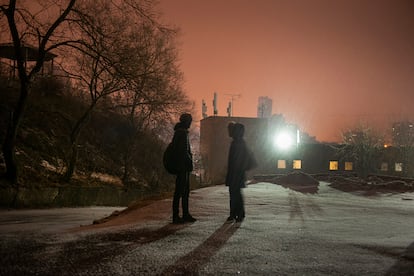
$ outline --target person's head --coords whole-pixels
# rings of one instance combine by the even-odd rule
[[[230,121],[228,124],[227,129],[228,129],[228,133],[229,137],[233,137],[232,134],[233,128],[236,123],[234,121]]]
[[[179,120],[183,127],[188,129],[190,126],[192,121],[192,117],[191,114],[187,113],[183,113],[180,117]]]
[[[235,139],[242,139],[244,135],[244,131],[245,129],[243,124],[239,123],[235,123],[233,127],[232,128],[232,137]]]

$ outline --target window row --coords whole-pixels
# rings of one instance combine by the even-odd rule
[[[332,160],[334,161],[329,161],[329,170],[331,171],[335,171],[339,169],[339,161],[336,161]],[[301,160],[295,159],[297,160],[293,160],[292,167],[293,169],[297,170],[302,169],[302,160]],[[278,160],[277,163],[277,168],[280,169],[286,169],[287,167],[287,161],[285,160]],[[403,170],[403,163],[394,163],[394,171],[398,172],[402,172]],[[352,171],[353,169],[353,162],[346,162],[345,161],[344,166],[345,171]],[[385,162],[384,161],[381,165],[381,171],[389,171],[389,164]]]
[[[302,169],[302,160],[297,159],[292,161],[292,168],[295,169]],[[339,166],[339,162],[337,161],[330,161],[329,164],[329,169],[333,171],[336,170],[338,170]],[[280,169],[286,169],[287,167],[287,161],[285,160],[278,160],[277,164],[277,168]],[[350,171],[354,170],[353,169],[353,163],[351,162],[345,162],[345,170]]]
[[[398,172],[402,172],[403,170],[403,163],[397,162],[398,163],[394,163],[394,171]],[[381,162],[381,166],[380,170],[385,172],[388,171],[389,171],[389,164],[385,162],[383,162],[382,164]]]

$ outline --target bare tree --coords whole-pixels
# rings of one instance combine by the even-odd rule
[[[72,77],[72,84],[86,93],[83,98],[86,104],[86,109],[73,125],[69,137],[69,148],[66,159],[67,168],[64,179],[69,180],[74,172],[77,159],[79,137],[91,114],[101,102],[112,103],[123,103],[118,107],[130,113],[131,122],[136,130],[141,130],[152,124],[155,126],[171,117],[172,112],[184,109],[188,101],[181,89],[182,77],[176,63],[177,59],[175,43],[173,43],[176,31],[164,27],[157,22],[153,8],[153,0],[132,0],[118,1],[106,0],[62,1],[56,0],[31,2],[29,6],[16,7],[16,1],[11,0],[8,5],[0,5],[0,26],[4,25],[5,17],[12,38],[17,62],[20,85],[20,93],[19,100],[11,115],[11,119],[3,146],[3,154],[6,162],[7,178],[17,184],[17,166],[14,154],[15,150],[16,135],[33,79],[43,66],[46,54],[53,50],[58,51],[61,63],[66,72]],[[35,66],[29,70],[25,66],[23,51],[23,43],[30,43],[37,46],[38,52]]]
[[[69,181],[74,173],[78,154],[78,140],[81,133],[91,114],[101,100],[126,88],[125,80],[117,70],[118,63],[117,57],[118,45],[121,35],[115,28],[120,26],[115,26],[112,16],[110,13],[113,9],[110,1],[100,1],[96,2],[86,1],[74,9],[70,24],[71,29],[79,40],[68,42],[72,49],[65,56],[65,61],[62,66],[75,82],[76,86],[87,94],[84,98],[86,104],[86,108],[71,128],[71,132],[69,136],[69,150],[67,154],[66,163],[67,168],[64,176],[64,180]]]
[[[44,21],[40,13],[32,13],[26,6],[17,7],[17,0],[11,0],[6,4],[0,5],[1,20],[6,19],[9,33],[12,40],[14,52],[14,56],[16,61],[20,87],[18,100],[10,115],[10,119],[2,149],[6,165],[6,178],[17,185],[18,175],[18,167],[16,163],[15,153],[16,145],[16,137],[24,112],[30,92],[32,81],[42,68],[47,54],[60,45],[58,36],[61,34],[62,27],[65,23],[77,0],[64,1],[58,6],[62,8],[54,14],[57,16],[49,21]],[[37,45],[37,53],[35,65],[30,69],[25,66],[25,56],[23,51],[25,43],[32,43]]]
[[[85,98],[88,106],[81,117],[75,123],[70,136],[70,149],[67,160],[67,169],[64,179],[69,180],[74,172],[77,158],[78,144],[78,139],[83,127],[93,111],[104,98],[107,105],[117,105],[117,109],[128,115],[132,135],[125,143],[125,166],[124,179],[127,179],[131,150],[136,144],[134,139],[140,131],[147,128],[151,123],[160,122],[161,118],[171,116],[170,112],[184,106],[188,103],[181,87],[182,76],[177,65],[177,55],[174,40],[177,31],[165,28],[157,23],[151,15],[152,7],[146,1],[144,6],[137,5],[137,1],[127,1],[116,4],[109,0],[101,0],[97,6],[95,1],[85,2],[79,9],[75,9],[73,20],[73,29],[78,31],[83,44],[76,43],[75,49],[81,52],[73,61],[67,71],[74,77],[78,86],[89,95]]]
[[[345,159],[352,160],[355,162],[355,167],[358,175],[365,178],[366,177],[375,170],[375,165],[376,158],[379,153],[379,149],[383,147],[383,137],[371,128],[366,126],[361,125],[349,130],[342,133],[342,140],[343,146],[338,149],[339,156]]]
[[[139,135],[143,132],[151,132],[156,136],[161,134],[157,130],[162,126],[170,125],[174,114],[180,113],[184,110],[189,110],[191,105],[187,97],[182,90],[182,74],[179,69],[177,63],[177,49],[175,43],[175,39],[176,31],[162,28],[153,24],[144,23],[139,26],[130,33],[130,39],[127,47],[128,51],[125,55],[131,65],[122,69],[124,75],[129,76],[128,87],[124,90],[122,96],[117,94],[116,100],[116,107],[118,111],[127,116],[131,131],[124,139],[124,171],[123,176],[124,182],[129,182],[130,168],[135,156],[139,156],[140,150],[144,150],[143,146],[140,142]]]

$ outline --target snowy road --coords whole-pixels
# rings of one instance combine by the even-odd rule
[[[161,200],[139,209],[121,215],[107,223],[94,226],[76,227],[85,224],[85,220],[69,223],[64,227],[51,227],[47,232],[14,231],[0,220],[0,231],[2,238],[0,245],[0,276],[15,272],[27,275],[224,275],[240,274],[245,275],[414,275],[414,193],[365,197],[336,190],[321,182],[317,193],[305,194],[270,183],[261,183],[250,185],[244,191],[246,203],[246,220],[241,224],[225,224],[228,213],[228,192],[225,186],[216,186],[192,191],[190,209],[198,221],[192,224],[178,225],[169,224],[171,200]],[[32,220],[34,227],[37,219]]]

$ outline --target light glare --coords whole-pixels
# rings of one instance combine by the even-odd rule
[[[293,142],[292,137],[287,133],[284,132],[277,135],[276,134],[275,141],[275,145],[279,148],[283,149],[287,149],[290,148]]]

